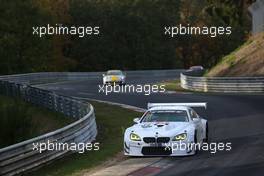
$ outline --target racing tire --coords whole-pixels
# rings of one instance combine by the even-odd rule
[[[126,84],[127,83],[123,83],[123,82],[118,85],[120,86],[125,86]]]
[[[195,130],[194,139],[194,143],[195,145],[196,146],[197,142],[197,132]],[[193,148],[194,152],[194,156],[195,155],[199,152],[198,151],[196,147],[194,149]]]
[[[206,123],[206,130],[205,139],[203,141],[204,143],[208,143],[209,139],[209,130],[208,123]]]

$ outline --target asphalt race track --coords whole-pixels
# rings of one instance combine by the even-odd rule
[[[172,164],[169,167],[157,174],[163,176],[167,176],[171,175],[178,176],[233,176],[237,175],[242,176],[260,176],[264,174],[264,94],[255,95],[249,94],[240,95],[234,94],[215,94],[193,93],[162,93],[152,94],[148,96],[142,94],[130,93],[113,93],[107,96],[102,93],[98,93],[98,84],[103,84],[101,79],[96,78],[87,81],[66,82],[41,85],[42,88],[53,90],[60,94],[83,98],[91,98],[95,99],[121,103],[135,106],[145,108],[148,102],[208,102],[208,106],[207,110],[197,109],[198,113],[208,119],[209,123],[209,134],[210,142],[232,142],[232,151],[219,151],[215,154],[205,151],[200,151],[196,156],[184,157],[166,157],[163,159]],[[160,81],[179,78],[179,73],[164,75],[149,76],[146,70],[146,77],[144,73],[140,77],[128,78],[128,84],[136,84],[155,83]]]

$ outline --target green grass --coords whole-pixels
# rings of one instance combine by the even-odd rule
[[[228,64],[230,68],[234,67],[235,66],[235,62],[236,58],[234,54],[231,54],[227,56],[223,59],[224,62]]]
[[[160,83],[160,85],[165,85],[165,87],[166,91],[170,91],[183,92],[196,92],[202,94],[207,94],[210,92],[196,91],[195,91],[184,89],[181,87],[181,83],[180,80],[171,80],[173,81],[169,81]]]
[[[204,76],[207,76],[211,74],[209,73],[218,69],[221,69],[221,66],[226,64],[228,67],[228,69],[232,69],[237,63],[236,64],[236,59],[237,59],[235,54],[240,50],[249,45],[254,41],[251,39],[247,41],[243,44],[235,49],[234,51],[220,59],[218,63],[214,66],[205,72]]]
[[[132,119],[138,117],[143,114],[115,106],[96,102],[91,102],[95,109],[97,126],[98,126],[98,135],[96,141],[100,143],[100,151],[92,151],[81,154],[76,153],[65,157],[50,164],[32,173],[29,173],[30,176],[58,176],[79,175],[83,171],[89,169],[102,163],[107,160],[111,159],[123,149],[123,135],[124,131],[127,127],[132,125]]]
[[[180,80],[171,80],[173,81],[169,81],[160,83],[160,85],[165,85],[165,89],[168,91],[173,91],[182,92],[186,91],[185,92],[189,90],[184,89],[181,87],[181,83]]]
[[[12,98],[4,96],[0,96],[0,148],[26,140],[40,135],[57,129],[69,124],[72,120],[59,113],[57,113],[38,107],[34,106],[19,99]]]
[[[220,69],[220,66],[223,65],[227,64],[229,68],[231,68],[235,66],[235,61],[236,59],[235,52],[232,52],[232,53],[224,57],[213,67],[205,72],[203,76],[208,76],[212,70],[216,69]]]

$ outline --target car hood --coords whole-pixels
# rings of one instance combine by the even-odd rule
[[[143,137],[156,136],[154,135],[159,134],[159,136],[169,136],[167,137],[173,136],[173,135],[182,133],[186,130],[191,126],[191,123],[187,122],[147,122],[143,123],[137,124],[131,127],[131,131],[133,131],[137,134]]]
[[[112,79],[114,77],[118,79],[121,79],[125,76],[119,75],[107,75],[103,77],[106,79]]]

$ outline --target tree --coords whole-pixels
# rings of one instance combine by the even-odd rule
[[[79,64],[77,65],[78,70],[86,71],[93,70],[104,70],[114,68],[129,69],[171,68],[181,67],[181,64],[175,53],[175,49],[176,41],[166,39],[163,32],[165,25],[172,24],[177,24],[179,20],[179,0],[169,0],[111,0],[85,0],[87,1],[80,0],[71,0],[70,12],[75,25],[83,25],[100,26],[100,37],[92,36],[81,39],[77,38],[74,38],[71,50],[71,57],[76,59]]]
[[[43,38],[41,39],[37,37],[32,35],[32,27],[42,24],[49,20],[49,16],[40,11],[33,3],[31,0],[17,1],[11,1],[1,0],[0,3],[1,3],[0,26],[0,46],[1,44],[0,53],[1,64],[0,67],[0,73],[5,74],[17,73],[26,72],[34,72],[40,70],[48,70],[50,65],[47,65],[51,57],[48,52],[51,46],[50,39],[48,38]]]

